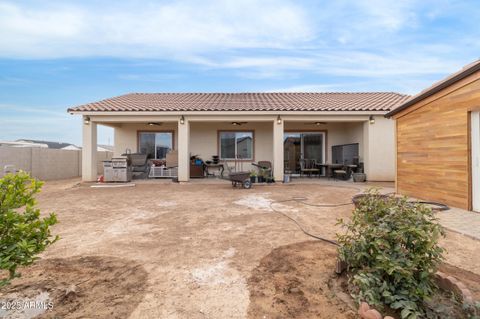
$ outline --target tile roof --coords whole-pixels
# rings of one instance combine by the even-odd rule
[[[385,111],[389,111],[406,101],[409,96],[391,92],[367,92],[363,93],[131,93],[67,109],[70,112],[126,112],[187,111]]]
[[[417,94],[411,97],[385,115],[388,117],[390,117],[434,94],[465,78],[476,72],[480,71],[480,59],[465,66],[458,71],[435,83],[431,86]]]

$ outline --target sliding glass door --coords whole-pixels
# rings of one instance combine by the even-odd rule
[[[301,165],[300,164],[302,160],[311,160],[317,163],[325,163],[325,132],[288,132],[284,134],[284,165],[285,173],[299,174]]]
[[[143,154],[147,154],[147,158],[152,159],[165,159],[167,153],[173,149],[173,132],[139,132],[138,139],[138,152]]]

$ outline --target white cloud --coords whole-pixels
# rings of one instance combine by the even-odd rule
[[[407,25],[410,27],[416,23],[416,19],[417,17],[414,9],[418,8],[418,2],[411,0],[359,0],[352,3],[358,7],[365,13],[364,20],[368,25],[375,24],[385,29],[381,31],[390,30],[396,31]]]
[[[81,125],[82,121],[81,117],[71,115],[66,113],[64,109],[56,111],[51,108],[44,106],[39,106],[35,107],[29,106],[10,104],[0,104],[0,126],[2,129],[0,132],[0,140],[14,140],[24,138],[73,143],[81,146]],[[98,144],[113,144],[113,128],[99,125],[98,130]]]
[[[11,2],[0,2],[0,57],[41,58],[100,56],[158,58],[179,58],[194,54],[223,50],[245,48],[285,48],[300,44],[311,39],[313,33],[309,26],[307,14],[298,6],[287,0],[276,1],[272,0],[259,1],[209,0],[202,1],[183,0],[170,3],[158,4],[145,3],[140,6],[136,3],[111,6],[83,6],[63,3],[41,7]]]

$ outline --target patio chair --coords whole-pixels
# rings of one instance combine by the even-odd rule
[[[133,175],[136,177],[140,177],[141,178],[145,177],[145,174],[148,175],[148,171],[149,169],[147,155],[138,153],[134,153],[132,154],[127,154],[127,157],[130,162],[130,164],[132,168]]]
[[[319,176],[320,170],[316,164],[315,160],[313,159],[301,159],[300,162],[300,169],[301,175],[302,177],[305,173],[306,174],[310,177],[313,175],[311,174],[318,174]]]
[[[348,175],[347,170],[342,168],[343,169],[337,169],[333,171],[333,175],[334,181],[341,179],[342,180],[346,180],[348,179]]]

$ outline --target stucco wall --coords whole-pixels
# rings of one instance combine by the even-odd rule
[[[343,122],[333,122],[322,124],[318,126],[309,124],[305,124],[302,122],[285,122],[285,131],[311,132],[320,131],[327,131],[327,137],[326,162],[332,162],[331,152],[332,146],[337,145],[353,143],[359,143],[360,161],[363,161],[363,129],[362,122],[353,122],[349,123]]]
[[[386,119],[382,116],[376,116],[376,124],[371,124],[367,121],[345,122],[330,122],[317,126],[298,121],[285,121],[284,126],[285,131],[327,131],[327,146],[326,161],[331,163],[331,147],[335,145],[353,143],[359,143],[360,161],[364,162],[369,181],[393,181],[395,177],[394,128],[394,121]],[[190,122],[190,154],[195,154],[206,160],[210,160],[212,155],[218,155],[218,130],[241,130],[254,131],[254,161],[264,160],[273,161],[273,122],[249,122],[240,126],[234,126],[227,122]],[[174,148],[177,148],[177,122],[165,123],[159,126],[150,126],[146,124],[123,124],[115,126],[115,143],[114,156],[120,156],[127,148],[134,152],[138,151],[137,131],[174,131]],[[249,163],[244,163],[243,169],[248,170],[252,168]]]
[[[272,122],[252,122],[239,126],[234,126],[229,123],[223,122],[190,122],[190,154],[194,155],[198,155],[205,160],[210,160],[213,155],[218,155],[218,130],[254,131],[254,153],[255,161],[262,160],[273,161],[273,148],[272,144],[273,134]],[[137,131],[174,131],[174,149],[177,148],[177,123],[163,123],[162,125],[153,127],[146,124],[123,124],[115,127],[114,140],[115,138],[114,156],[119,156],[124,153],[127,148],[136,153],[138,146],[138,142]],[[249,170],[254,168],[246,161],[243,165],[243,170]]]
[[[17,170],[23,170],[29,172],[32,176],[42,180],[50,180],[71,178],[81,176],[81,151],[77,150],[61,150],[45,148],[22,148],[2,146],[0,149],[0,175],[3,175],[3,169],[5,165],[14,165]],[[97,152],[98,161],[97,165],[100,175],[103,171],[102,161],[112,158],[112,152]]]
[[[363,127],[364,137],[364,148],[365,170],[369,181],[395,181],[395,124],[393,120],[384,118],[383,116],[376,116],[374,125],[364,121]]]
[[[212,155],[218,155],[218,131],[254,131],[254,161],[256,162],[264,160],[273,162],[273,147],[272,143],[273,139],[273,122],[253,122],[238,126],[233,126],[229,123],[197,123],[193,122],[191,125],[190,136],[190,153],[198,155],[205,160],[211,159]],[[246,161],[243,165],[243,170],[249,170],[254,168]]]
[[[174,149],[176,148],[177,142],[177,124],[172,122],[166,122],[159,126],[151,126],[147,124],[139,124],[135,123],[129,124],[119,124],[114,127],[114,157],[117,157],[124,153],[128,148],[133,153],[137,152],[138,142],[138,138],[137,131],[155,131],[153,132],[161,131],[174,131]]]

